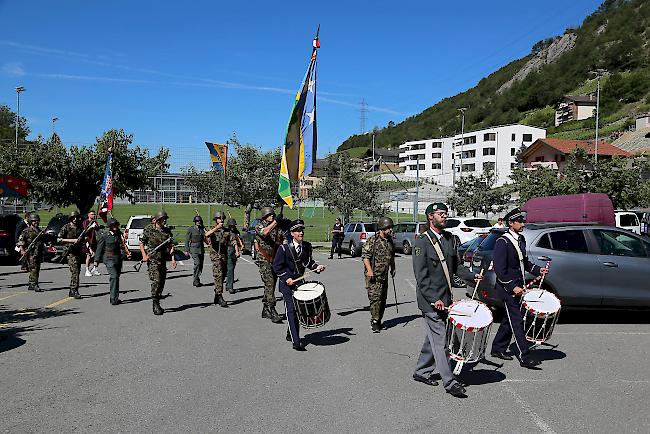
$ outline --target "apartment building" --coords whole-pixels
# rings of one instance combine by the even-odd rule
[[[470,174],[476,175],[491,167],[497,177],[497,185],[502,185],[508,182],[513,169],[517,163],[515,157],[520,148],[527,147],[538,139],[547,137],[545,129],[524,125],[514,124],[488,128],[476,131],[471,131],[451,137],[410,141],[400,145],[399,164],[405,171],[405,176],[414,177],[418,176],[436,184],[446,186],[453,186],[455,169],[456,177]]]

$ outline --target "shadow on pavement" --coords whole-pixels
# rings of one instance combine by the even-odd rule
[[[326,330],[305,335],[305,340],[310,344],[317,346],[328,346],[341,344],[349,341],[350,339],[346,336],[353,336],[357,334],[352,333],[353,328],[338,328],[340,329]]]
[[[0,353],[6,351],[17,348],[23,345],[25,341],[21,336],[27,333],[44,329],[44,327],[32,325],[22,325],[27,322],[80,313],[75,309],[54,309],[50,308],[32,309],[8,309],[4,307],[0,307],[0,323],[4,327],[0,329]]]
[[[261,295],[258,295],[260,296],[254,296],[233,300],[227,300],[229,306],[230,305],[236,305],[249,301],[262,299],[265,296]]]
[[[464,369],[459,376],[459,379],[463,382],[469,385],[480,385],[500,382],[506,379],[506,375],[499,371],[488,369],[472,369],[466,370]]]
[[[191,277],[193,276],[192,273],[188,273],[190,274],[181,274],[169,276],[165,279],[167,280],[171,280],[180,278]]]
[[[404,316],[396,318],[392,318],[388,320],[383,322],[382,324],[385,329],[389,329],[394,327],[400,324],[404,324],[405,327],[409,322],[410,322],[417,319],[422,317],[422,315],[406,315],[408,316]]]
[[[39,285],[43,291],[52,291],[67,290],[71,289],[69,285],[60,287],[48,288],[43,288],[41,283],[39,283]],[[80,283],[79,288],[84,288],[96,286],[99,284],[81,284]]]
[[[100,292],[102,293],[91,294],[85,295],[87,294],[82,294],[82,298],[90,298],[101,297],[105,296],[110,295],[110,292]],[[124,290],[126,291],[121,291],[118,293],[123,294],[124,294],[132,292],[138,292],[138,290]]]
[[[541,361],[558,360],[563,359],[567,356],[564,352],[554,349],[549,349],[537,348],[531,351],[531,357],[537,360]]]
[[[646,324],[650,323],[650,310],[646,309],[568,309],[561,310],[558,322],[561,324]]]
[[[364,306],[360,307],[357,307],[350,310],[346,310],[339,312],[337,312],[337,315],[342,316],[346,316],[359,312],[369,311],[369,306]],[[336,311],[341,309],[331,309],[331,311]],[[340,308],[343,309],[349,309],[347,308]]]
[[[234,288],[236,292],[243,292],[251,290],[261,289],[265,289],[263,285],[259,285],[257,286],[253,286],[238,288]]]
[[[205,302],[201,303],[194,303],[182,305],[177,307],[169,308],[165,308],[164,311],[166,313],[179,312],[188,309],[200,307],[201,308],[209,307],[214,305],[214,303],[210,302]]]

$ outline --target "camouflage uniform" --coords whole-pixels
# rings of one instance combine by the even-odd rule
[[[235,243],[239,243],[239,232],[235,229],[230,232],[233,239],[233,243],[228,244],[227,262],[226,283],[226,288],[229,292],[234,293],[234,281],[235,269],[237,261],[237,257],[236,252]]]
[[[41,263],[43,259],[43,247],[42,236],[32,248],[31,252],[26,252],[25,262],[29,271],[29,290],[35,290],[40,291],[38,284]],[[41,231],[37,228],[30,226],[23,230],[19,237],[18,244],[19,246],[23,246],[26,251],[28,248]]]
[[[257,253],[257,264],[259,268],[261,278],[264,284],[264,290],[263,305],[267,307],[275,307],[276,303],[275,294],[275,289],[277,277],[272,268],[273,258],[277,249],[282,243],[282,233],[278,226],[273,229],[265,236],[263,234],[263,229],[271,223],[262,220],[255,228],[256,233],[255,238]]]
[[[214,280],[214,287],[215,295],[219,295],[223,294],[225,275],[226,277],[227,263],[226,265],[228,247],[232,242],[231,233],[222,227],[210,235],[209,240],[210,248],[209,253],[212,264],[212,268]]]
[[[79,277],[81,268],[81,264],[85,255],[82,251],[82,247],[81,243],[75,244],[77,245],[70,244],[66,247],[68,251],[67,260],[71,274],[70,283],[70,289],[69,296],[73,296],[78,295],[79,281]],[[59,232],[58,237],[60,239],[76,239],[81,235],[83,228],[74,224],[72,221],[63,226]]]
[[[364,266],[365,285],[367,290],[370,306],[371,320],[381,322],[385,308],[387,296],[389,272],[390,267],[394,260],[394,247],[391,239],[382,238],[378,233],[369,239],[364,245],[362,251],[362,258],[370,261],[374,276],[373,283],[367,275],[367,271]]]
[[[172,240],[166,245],[157,251],[149,256],[149,261],[147,264],[149,277],[151,281],[151,297],[155,303],[161,298],[165,283],[167,271],[166,261],[171,258],[169,247],[174,244]],[[146,251],[150,251],[159,245],[168,238],[172,238],[172,233],[170,229],[166,227],[159,229],[155,224],[150,224],[145,227],[139,241],[145,246]]]

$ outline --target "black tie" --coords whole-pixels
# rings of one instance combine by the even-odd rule
[[[296,251],[298,256],[302,255],[301,254],[301,250],[302,250],[301,244],[297,244],[296,247]]]

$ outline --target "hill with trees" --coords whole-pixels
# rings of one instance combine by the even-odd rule
[[[606,0],[593,14],[586,18],[580,27],[566,30],[562,35],[540,41],[533,46],[530,54],[505,66],[482,80],[473,88],[452,97],[446,98],[419,114],[408,118],[396,125],[392,123],[374,131],[376,146],[381,147],[395,147],[406,141],[453,135],[460,132],[457,108],[468,107],[465,120],[466,131],[513,123],[520,123],[547,128],[547,134],[552,137],[582,139],[594,137],[594,119],[570,122],[554,128],[554,108],[564,95],[585,94],[596,91],[596,81],[589,73],[599,68],[608,71],[601,81],[601,125],[603,137],[623,131],[632,124],[637,113],[650,111],[650,3],[646,0]],[[359,147],[367,147],[370,142],[369,133],[349,137],[339,146],[338,151]]]

